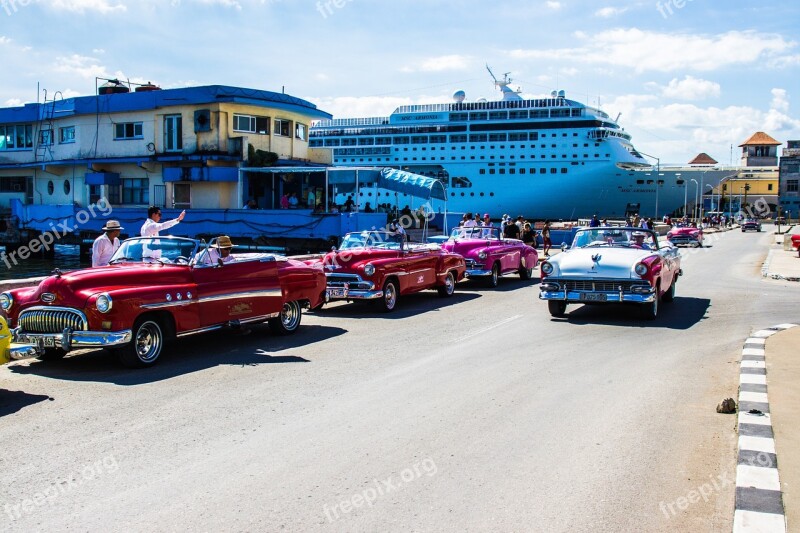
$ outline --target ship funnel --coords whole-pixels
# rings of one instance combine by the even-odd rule
[[[463,90],[459,90],[454,93],[452,99],[457,103],[461,103],[465,101],[466,95],[464,91]]]
[[[565,91],[563,90],[559,90],[558,93],[558,97],[561,98],[565,98]]]

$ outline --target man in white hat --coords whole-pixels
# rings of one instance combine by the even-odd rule
[[[115,220],[108,220],[102,230],[105,232],[95,240],[92,247],[92,267],[104,266],[108,265],[110,259],[120,246],[120,242],[118,238],[123,227],[121,227],[119,222]]]
[[[220,260],[224,263],[235,261],[235,257],[231,255],[231,251],[234,246],[229,236],[223,235],[218,237],[216,243],[209,246],[208,254],[201,252],[198,255],[198,263],[209,265],[217,265]]]

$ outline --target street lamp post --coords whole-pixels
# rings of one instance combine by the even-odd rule
[[[695,205],[693,211],[693,216],[692,218],[696,220],[697,219],[696,214],[697,216],[697,201],[699,186],[698,181],[692,178],[691,177],[690,181],[694,182],[696,187],[695,198]]]

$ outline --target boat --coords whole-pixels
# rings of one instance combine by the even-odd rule
[[[452,103],[400,106],[387,117],[327,119],[313,122],[310,131],[310,148],[331,149],[333,165],[373,167],[388,166],[441,180],[447,191],[447,211],[488,213],[498,219],[502,213],[534,219],[574,220],[595,214],[608,218],[619,218],[636,213],[656,218],[683,208],[687,197],[688,178],[676,174],[662,175],[660,169],[636,150],[628,133],[604,111],[568,98],[563,90],[554,91],[546,98],[524,99],[518,89],[512,89],[508,73],[498,80],[487,67],[503,97],[499,100],[467,102],[464,91],[455,91]],[[375,184],[361,183],[355,201],[361,205],[369,201],[372,206],[388,203],[399,208],[412,201],[393,192],[378,189]],[[345,203],[347,194],[336,196],[337,203]],[[446,208],[434,203],[434,211]]]

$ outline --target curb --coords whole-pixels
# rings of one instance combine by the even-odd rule
[[[798,326],[795,324],[782,324],[754,332],[744,343],[740,367],[740,382],[738,402],[738,456],[736,472],[735,504],[733,533],[765,532],[786,533],[786,521],[778,472],[778,466],[767,392],[765,353],[766,339],[778,332]]]
[[[770,249],[768,253],[767,257],[762,265],[761,274],[763,278],[768,278],[778,280],[790,281],[795,282],[800,282],[800,277],[794,276],[785,276],[781,274],[775,273],[770,273],[769,270],[776,249]]]

